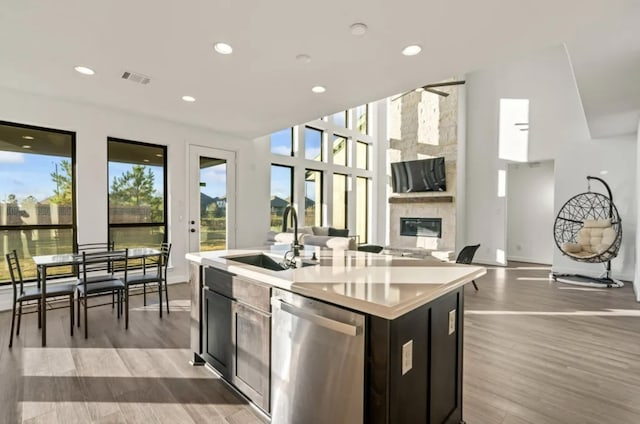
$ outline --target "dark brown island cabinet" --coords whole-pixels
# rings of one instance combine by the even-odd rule
[[[361,418],[355,421],[369,424],[409,424],[418,423],[443,424],[464,423],[462,409],[462,376],[464,284],[392,320],[364,313],[364,326],[363,373]],[[208,364],[269,417],[272,411],[271,386],[272,344],[277,336],[272,328],[272,310],[271,299],[275,289],[268,284],[198,263],[190,262],[191,305],[191,346],[194,364]],[[326,381],[323,390],[329,391],[340,382]]]

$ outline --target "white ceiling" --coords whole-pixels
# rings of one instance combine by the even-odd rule
[[[590,33],[592,29],[632,10],[638,0],[510,0],[463,1],[459,0],[398,1],[362,0],[312,2],[293,0],[243,2],[231,0],[184,0],[179,2],[58,0],[45,2],[37,0],[0,0],[0,84],[11,88],[123,109],[251,138],[337,111],[482,67]],[[152,76],[149,86],[138,85],[119,77],[125,69]],[[232,44],[235,53],[226,57],[216,54],[211,47],[216,40]],[[351,36],[348,27],[355,22],[365,22],[370,30],[362,37]],[[423,53],[414,57],[401,56],[402,47],[415,43],[422,45]],[[92,77],[80,75],[72,69],[77,65],[89,66],[98,72]],[[313,57],[310,64],[298,63],[294,57],[302,52]],[[328,87],[323,95],[312,94],[309,88],[319,84]],[[198,99],[190,105],[180,99],[185,93]]]

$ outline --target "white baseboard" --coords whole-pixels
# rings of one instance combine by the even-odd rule
[[[544,260],[532,258],[516,256],[508,256],[507,259],[508,261],[512,261],[530,263],[543,265],[547,265],[551,266],[552,264],[551,263]]]
[[[505,264],[498,263],[497,261],[484,258],[479,257],[481,258],[474,258],[472,262],[474,264],[484,265],[493,266],[505,266]]]

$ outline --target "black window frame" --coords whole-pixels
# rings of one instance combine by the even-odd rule
[[[269,135],[270,153],[274,155],[277,155],[287,157],[294,157],[294,127],[290,127],[289,129],[290,133],[290,142],[291,140],[290,147],[290,151],[289,155],[284,155],[276,153],[273,152],[271,142],[271,136],[273,133]],[[277,131],[275,132],[279,132],[281,131]],[[280,130],[283,131],[285,130]]]
[[[320,186],[319,190],[320,196],[319,202],[316,198],[316,203],[320,202],[319,213],[319,218],[320,226],[322,226],[324,222],[324,217],[322,205],[324,201],[324,186],[325,172],[321,170],[312,168],[305,168],[304,170],[305,176],[304,180],[305,188],[305,200],[304,198],[305,205],[304,212],[305,210],[304,217],[304,223],[306,226],[306,185],[307,181],[306,174],[309,172],[315,172],[319,173],[320,179]],[[315,223],[311,225],[315,227]]]
[[[325,130],[320,129],[309,125],[305,125],[304,130],[304,159],[316,162],[328,162],[325,154],[325,138],[324,136]],[[320,135],[320,154],[319,160],[307,157],[307,135],[306,131],[307,129],[318,132]]]
[[[114,137],[107,137],[107,211],[108,243],[113,242],[111,228],[118,228],[164,227],[163,236],[163,242],[168,242],[168,231],[167,226],[168,210],[167,206],[168,192],[167,147],[166,145],[157,144],[118,138]],[[163,151],[162,155],[163,167],[163,223],[154,222],[144,223],[111,223],[110,190],[111,183],[109,173],[109,165],[110,161],[108,151],[108,143],[112,141],[122,143],[155,148],[161,148]]]
[[[0,232],[6,231],[43,230],[53,229],[72,230],[72,248],[73,252],[77,252],[77,223],[78,215],[77,211],[76,190],[76,132],[71,131],[38,126],[27,124],[4,121],[0,120],[0,125],[14,127],[22,129],[49,132],[66,135],[71,137],[71,180],[72,204],[73,218],[71,224],[22,225],[0,225]],[[67,278],[74,275],[73,271],[69,273],[53,274],[47,276],[47,279]],[[23,282],[33,282],[37,281],[37,274],[32,278],[23,278]],[[11,279],[4,281],[0,281],[0,286],[11,285]],[[4,261],[5,257],[0,259]]]
[[[271,185],[273,178],[273,167],[288,168],[290,171],[290,188],[289,186],[290,197],[289,204],[293,205],[294,201],[294,195],[295,197],[294,189],[295,167],[291,165],[287,165],[278,163],[270,163],[270,190],[269,197],[271,198],[272,195],[271,190]],[[271,204],[269,208],[270,222],[269,226],[271,228],[276,228],[271,226]],[[292,223],[293,219],[291,215],[289,219],[290,223]]]

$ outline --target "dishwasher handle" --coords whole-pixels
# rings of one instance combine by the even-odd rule
[[[305,311],[304,309],[297,307],[279,298],[272,298],[271,303],[273,307],[278,307],[285,312],[310,322],[314,324],[319,325],[328,329],[339,332],[351,336],[359,336],[362,332],[362,327],[353,325],[331,319]]]

